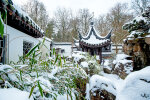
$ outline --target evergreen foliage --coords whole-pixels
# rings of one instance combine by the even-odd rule
[[[150,7],[148,7],[145,11],[144,13],[141,14],[143,15],[135,17],[131,22],[126,23],[123,27],[124,30],[128,30],[128,32],[134,35],[134,37],[142,36],[140,37],[142,37],[150,33],[150,28],[149,30],[150,26]]]

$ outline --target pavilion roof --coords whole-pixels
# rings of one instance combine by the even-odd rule
[[[102,47],[106,45],[110,44],[111,40],[111,34],[112,30],[104,37],[99,35],[98,33],[97,35],[97,31],[95,29],[93,24],[92,24],[88,33],[87,36],[83,37],[79,32],[79,37],[80,41],[79,39],[80,43],[81,43],[86,46],[93,47],[91,46],[95,47],[94,46],[98,47]]]

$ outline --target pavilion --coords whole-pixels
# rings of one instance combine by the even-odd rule
[[[79,32],[79,46],[82,50],[84,52],[88,52],[92,55],[99,55],[100,62],[102,62],[102,52],[112,51],[111,50],[111,34],[112,30],[104,37],[103,37],[98,34],[97,33],[94,27],[94,23],[92,21],[91,23],[89,32],[86,37],[82,36]]]

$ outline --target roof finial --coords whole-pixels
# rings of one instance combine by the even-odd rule
[[[90,24],[92,27],[94,24],[93,18],[94,16],[94,12],[92,12],[92,15],[90,19],[89,20],[91,21]]]

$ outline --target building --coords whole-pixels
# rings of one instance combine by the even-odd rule
[[[105,37],[101,37],[103,36],[98,35],[94,27],[94,23],[92,21],[91,24],[89,32],[87,35],[88,36],[83,37],[79,32],[79,47],[80,47],[82,51],[87,52],[88,52],[92,55],[99,55],[100,63],[102,60],[102,52],[111,52],[111,35],[112,29]]]
[[[12,62],[10,61],[17,62],[19,59],[19,57],[24,55],[27,54],[30,49],[40,42],[45,38],[45,45],[47,45],[47,47],[50,51],[50,48],[51,40],[47,38],[43,37],[44,36],[44,32],[43,31],[29,16],[14,4],[13,3],[11,0],[8,0],[8,2],[4,0],[0,0],[0,12],[2,12],[5,10],[7,10],[7,18],[4,27],[4,38],[0,37],[0,63],[7,63]],[[44,48],[43,47],[43,52],[48,52],[49,54],[49,51]]]
[[[55,48],[56,53],[62,55],[60,56],[65,56],[66,57],[71,55],[72,53],[73,47],[71,42],[53,42],[52,44],[52,48]]]

